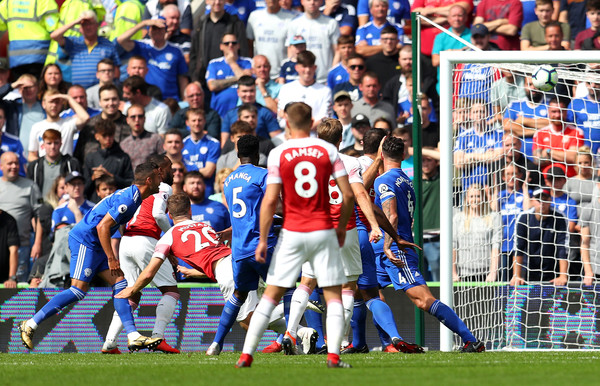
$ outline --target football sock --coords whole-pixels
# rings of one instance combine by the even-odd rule
[[[106,339],[102,349],[111,349],[117,346],[117,340],[119,335],[124,327],[118,314],[116,311],[114,311],[112,320],[107,332]],[[129,300],[130,305],[133,313],[137,308],[139,304],[132,302],[134,301]]]
[[[366,304],[368,309],[372,312],[373,316],[373,320],[386,332],[389,337],[397,337],[401,339],[400,335],[397,329],[393,314],[389,306],[378,297],[369,300]]]
[[[223,342],[225,337],[232,327],[235,322],[237,317],[239,313],[240,308],[244,303],[239,301],[233,293],[225,304],[219,321],[219,325],[215,336],[213,341],[218,343],[221,348],[223,347]]]
[[[429,309],[429,313],[434,316],[443,324],[455,333],[459,335],[464,342],[476,342],[477,340],[472,334],[465,324],[457,315],[453,310],[439,300],[435,300]]]
[[[354,291],[350,290],[342,290],[342,302],[344,309],[344,334],[347,334],[349,329],[352,316],[354,307]]]
[[[328,337],[328,342],[327,346],[329,354],[335,354],[339,355],[340,351],[340,344],[341,344],[344,326],[344,308],[340,299],[332,299],[327,304],[326,326]]]
[[[291,301],[293,295],[295,291],[295,288],[291,288],[287,289],[283,296],[283,300],[284,314],[286,322],[286,324],[289,324],[289,317],[290,313]]]
[[[392,343],[391,338],[376,321],[377,320],[373,319],[373,322],[378,332],[379,337],[382,344],[382,349],[384,349],[389,345]]]
[[[35,329],[37,325],[49,317],[55,315],[65,307],[70,304],[83,299],[87,293],[73,286],[57,294],[39,311],[32,318],[32,323],[27,322],[28,326]]]
[[[128,299],[123,299],[115,298],[115,296],[127,287],[127,281],[124,279],[113,285],[113,299],[114,307],[118,314],[124,326],[124,328],[128,335],[128,338],[134,339],[138,337],[140,334],[132,334],[137,332],[134,322],[131,307]],[[138,335],[134,338],[135,335]]]
[[[245,354],[253,355],[260,341],[269,322],[273,310],[277,304],[273,299],[265,295],[264,295],[256,308],[251,319],[244,343],[243,352]]]
[[[168,324],[171,320],[177,305],[180,295],[176,292],[167,292],[163,294],[163,295],[156,308],[156,317],[152,335],[152,337],[157,337],[164,338],[165,331]]]
[[[311,310],[307,309],[304,314],[305,319],[308,327],[314,328],[318,334],[318,339],[316,343],[316,347],[321,347],[325,344],[323,328],[322,314]],[[320,303],[320,295],[318,291],[313,291],[308,300],[319,301]]]
[[[306,308],[308,301],[310,295],[312,291],[306,285],[300,284],[294,292],[291,301],[287,332],[294,338],[298,337],[296,336],[297,332],[298,326]]]
[[[358,348],[363,348],[366,344],[366,326],[367,308],[363,300],[355,300],[354,304],[354,308],[351,320],[351,325],[353,333],[353,337],[352,341],[353,347]]]
[[[284,335],[285,333],[281,334],[279,334],[276,340],[277,343],[281,344],[285,335]]]

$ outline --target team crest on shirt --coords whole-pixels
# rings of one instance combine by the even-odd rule
[[[393,3],[393,8],[397,10],[400,8],[400,3],[396,2]]]
[[[118,207],[118,212],[122,214],[126,212],[128,208],[127,205],[123,204]]]
[[[205,147],[201,147],[199,151],[202,154],[206,154],[208,150],[208,148],[204,146]]]
[[[171,53],[166,53],[165,57],[167,61],[171,61],[173,58],[173,54]]]
[[[207,209],[206,207],[206,211],[208,214],[212,214],[214,213],[214,209],[209,207]]]
[[[86,268],[84,271],[85,278],[86,277],[90,277],[91,273],[92,275],[92,270],[90,268]]]

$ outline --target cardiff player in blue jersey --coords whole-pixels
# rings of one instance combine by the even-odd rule
[[[272,229],[268,236],[268,247],[267,260],[264,265],[255,261],[255,253],[260,234],[259,223],[260,206],[266,189],[267,170],[257,166],[259,158],[259,139],[253,135],[245,135],[240,138],[236,144],[241,165],[226,178],[223,189],[230,212],[232,229],[231,239],[233,271],[235,286],[235,291],[227,301],[222,312],[218,329],[213,342],[207,351],[207,355],[219,355],[225,337],[235,322],[241,307],[245,302],[249,292],[258,289],[260,278],[266,280],[271,256],[277,241]]]
[[[158,166],[154,163],[143,163],[136,167],[134,184],[128,188],[122,189],[105,198],[86,214],[83,218],[69,233],[69,245],[71,252],[70,274],[72,287],[54,296],[47,304],[30,319],[19,324],[20,335],[24,345],[32,350],[34,345],[33,339],[34,333],[39,324],[68,305],[83,299],[89,289],[89,283],[96,274],[113,286],[113,296],[125,289],[127,284],[111,245],[111,235],[115,233],[120,226],[125,224],[132,218],[143,199],[157,192],[161,180]],[[145,348],[152,348],[160,344],[163,338],[150,338],[140,335],[136,330],[130,305],[127,299],[115,299],[114,305],[124,325],[128,335],[128,348],[133,351]]]
[[[434,316],[447,327],[462,338],[464,345],[459,351],[466,352],[480,352],[485,351],[484,343],[476,339],[464,323],[451,308],[435,298],[431,293],[418,267],[418,255],[411,249],[402,250],[392,243],[392,238],[385,234],[385,249],[390,248],[393,254],[379,255],[377,260],[378,270],[378,278],[381,288],[392,284],[396,290],[403,290],[412,302],[418,307]],[[404,153],[404,143],[402,139],[389,137],[384,140],[382,147],[382,159],[385,173],[376,178],[374,185],[376,196],[375,202],[384,212],[402,239],[413,242],[412,228],[415,200],[415,194],[412,182],[402,170],[401,165]]]

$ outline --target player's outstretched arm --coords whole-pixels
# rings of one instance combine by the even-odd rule
[[[123,274],[120,268],[119,260],[116,257],[112,248],[111,239],[111,228],[117,224],[110,214],[106,214],[104,217],[96,227],[100,243],[107,257],[109,267],[112,276],[122,276]]]
[[[279,197],[281,190],[281,184],[269,184],[266,189],[264,197],[261,204],[260,219],[259,221],[260,225],[260,237],[255,254],[255,258],[257,262],[262,263],[266,262],[268,234],[272,224]]]
[[[119,293],[114,297],[119,298],[127,298],[139,292],[150,283],[158,271],[164,260],[155,257],[151,259],[151,260],[147,267],[141,272],[138,278],[132,287],[126,288]]]
[[[357,204],[365,215],[372,229],[369,240],[370,242],[377,241],[382,237],[381,231],[373,210],[373,205],[363,184],[356,182],[351,184],[350,184],[353,192],[355,196]]]
[[[347,175],[344,175],[336,178],[336,182],[339,188],[342,193],[343,201],[338,225],[336,229],[336,233],[338,238],[339,246],[342,247],[345,241],[346,227],[351,214],[354,209],[355,197],[352,189],[349,182]]]

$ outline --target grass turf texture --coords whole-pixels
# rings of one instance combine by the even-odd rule
[[[251,368],[237,369],[233,367],[240,353],[223,353],[218,357],[208,357],[203,353],[185,353],[178,355],[168,355],[160,353],[137,353],[132,355],[70,354],[0,354],[0,384],[53,385],[104,385],[111,384],[134,385],[141,384],[182,385],[187,384],[236,385],[269,385],[275,380],[276,384],[309,386],[318,385],[351,385],[436,384],[441,385],[482,383],[487,385],[576,384],[596,384],[600,367],[600,352],[560,352],[491,352],[480,354],[429,352],[423,355],[416,355],[377,353],[346,355],[341,358],[353,365],[353,369],[328,369],[325,365],[326,356],[285,356],[281,354],[257,354]]]

